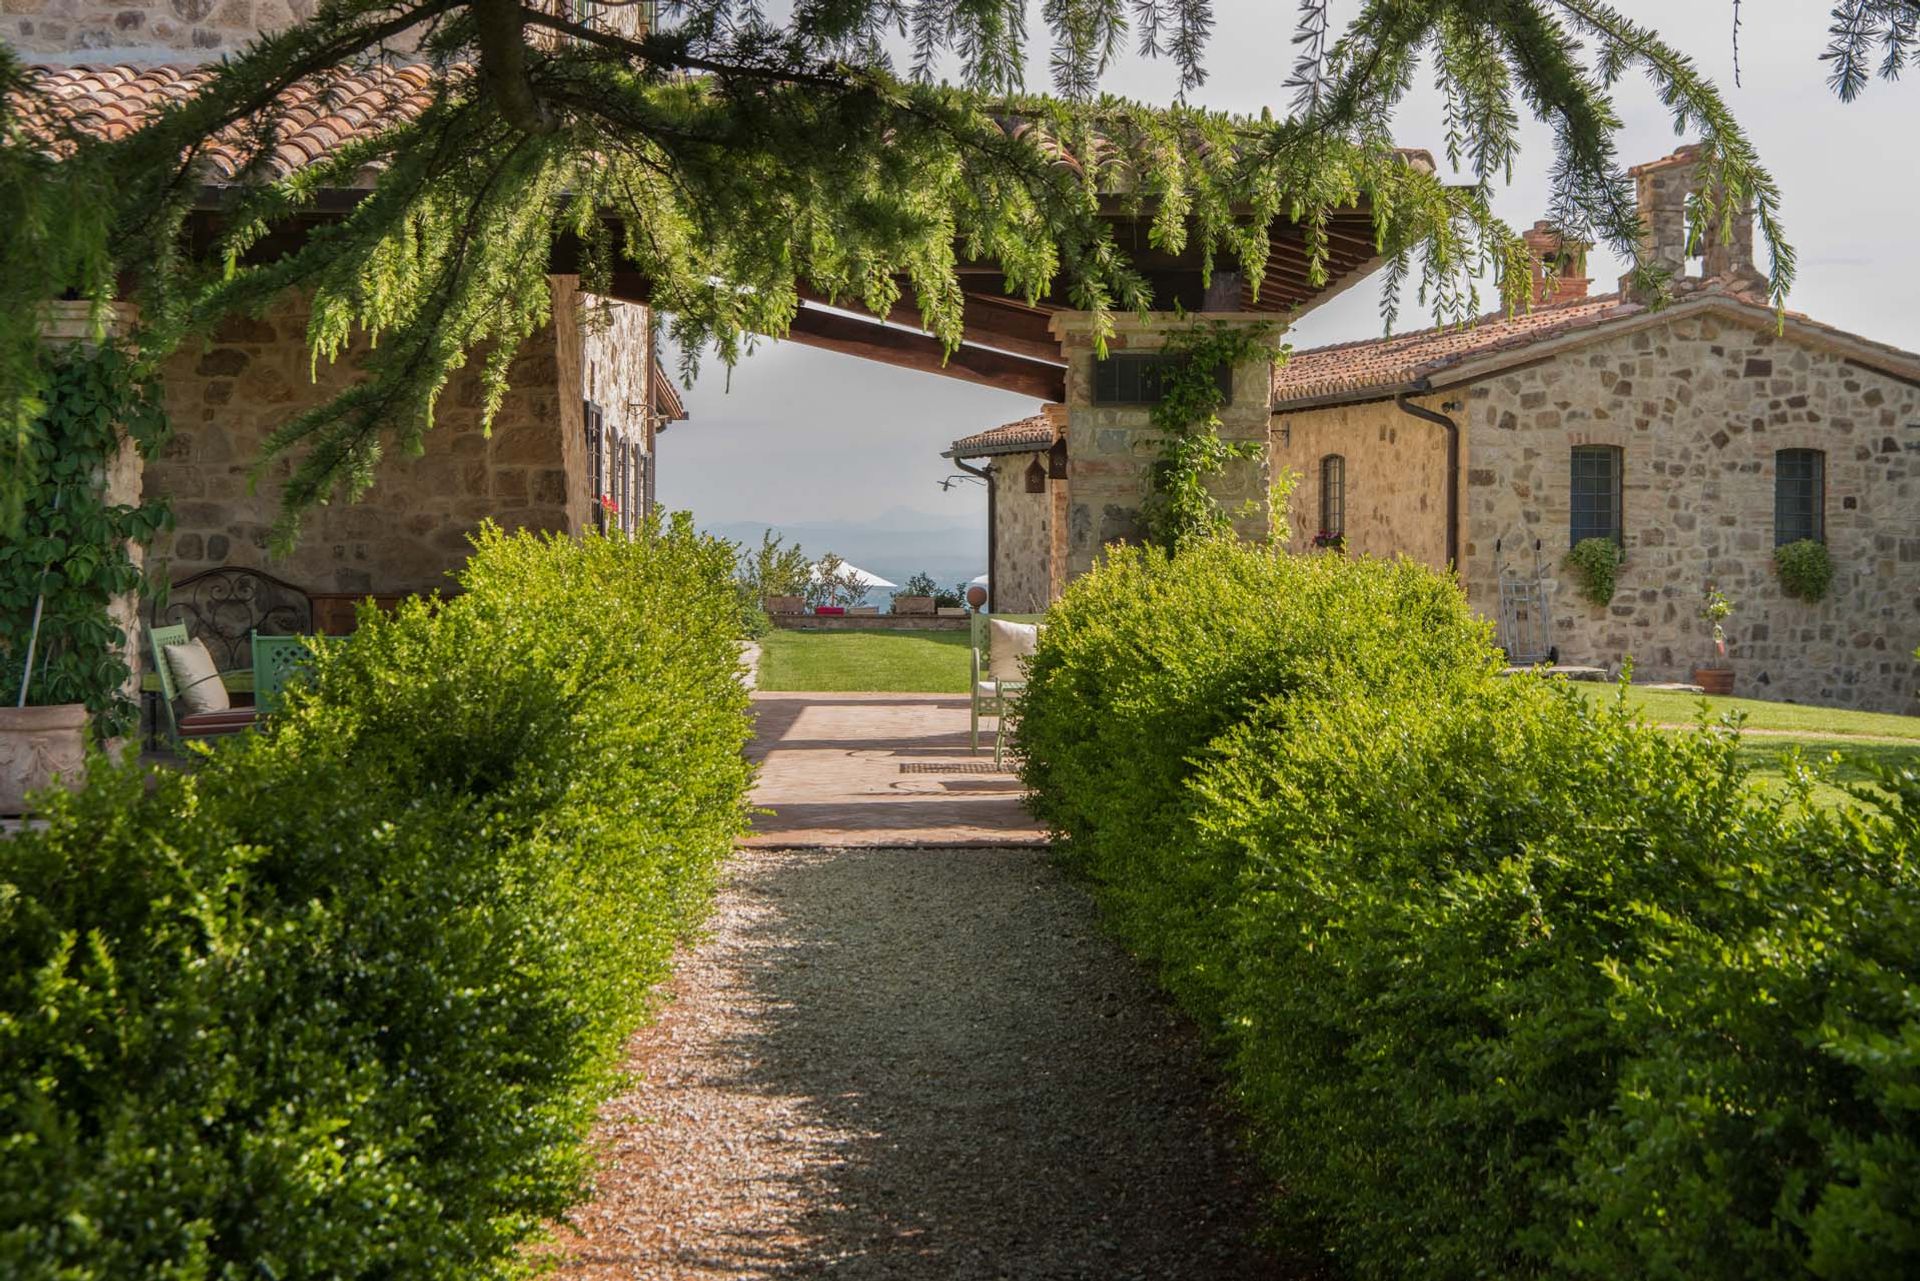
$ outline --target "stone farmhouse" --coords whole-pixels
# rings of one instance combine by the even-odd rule
[[[446,388],[423,456],[383,458],[376,483],[360,502],[322,506],[306,519],[299,545],[285,558],[270,558],[267,545],[286,464],[251,478],[266,436],[297,413],[335,394],[356,377],[356,352],[313,368],[306,339],[307,301],[290,295],[263,317],[230,317],[207,342],[175,353],[163,368],[162,385],[175,433],[163,456],[120,480],[121,499],[143,490],[169,497],[177,526],[149,550],[156,576],[165,582],[225,566],[264,570],[315,599],[316,614],[350,621],[353,597],[389,598],[447,587],[447,574],[466,560],[468,534],[487,518],[507,528],[578,532],[593,526],[633,528],[653,502],[660,433],[687,413],[656,357],[653,318],[642,300],[590,296],[557,253],[550,279],[554,319],[519,352],[508,396],[489,433],[481,431],[479,381],[466,372]],[[0,39],[43,63],[33,67],[60,120],[39,120],[25,111],[28,129],[66,124],[106,139],[123,135],[161,107],[191,95],[209,76],[204,63],[309,9],[305,0],[235,4],[180,0],[152,8],[89,0],[19,0],[0,14]],[[430,101],[429,71],[403,62],[296,84],[282,95],[280,131],[263,163],[249,170],[257,145],[242,128],[208,153],[190,234],[210,233],[234,184],[286,176],[340,147],[418,114]],[[48,339],[84,337],[80,318],[54,308]],[[326,192],[322,208],[344,207],[356,193]],[[609,21],[632,22],[641,8],[609,9]]]
[[[1590,296],[1583,245],[1562,245],[1543,223],[1526,235],[1536,257],[1534,306],[1525,314],[1294,353],[1272,373],[1270,397],[1254,396],[1267,422],[1267,473],[1297,473],[1290,510],[1294,551],[1334,543],[1352,554],[1403,555],[1456,568],[1471,601],[1518,659],[1554,653],[1561,663],[1614,667],[1631,656],[1639,680],[1683,680],[1713,654],[1700,607],[1710,584],[1736,602],[1727,629],[1738,691],[1758,697],[1913,713],[1920,701],[1920,356],[1768,307],[1752,258],[1751,221],[1689,263],[1685,203],[1695,188],[1696,150],[1687,148],[1634,170],[1649,258],[1673,270],[1672,302],[1657,309],[1627,290]],[[991,460],[996,594],[1002,609],[1037,609],[1083,567],[1063,544],[1130,536],[1131,509],[1040,492],[1043,483],[1065,489],[1117,454],[1151,452],[1131,424],[1080,422],[1051,407],[1044,416],[956,441],[949,456]],[[1803,538],[1825,542],[1835,569],[1830,593],[1814,604],[1787,596],[1776,579],[1774,547]],[[1588,603],[1563,565],[1570,546],[1586,537],[1613,538],[1625,553],[1610,605]],[[1064,442],[1067,482],[1046,481],[1049,451]],[[1229,475],[1222,497],[1238,502],[1249,484]]]

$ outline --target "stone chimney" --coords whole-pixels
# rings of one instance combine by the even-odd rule
[[[1585,299],[1591,282],[1586,270],[1587,243],[1566,241],[1550,222],[1542,220],[1521,235],[1532,258],[1532,301],[1535,306],[1548,306]]]
[[[1628,170],[1635,180],[1638,209],[1643,228],[1640,254],[1645,265],[1662,267],[1671,274],[1670,287],[1676,294],[1711,285],[1738,291],[1764,286],[1765,278],[1755,265],[1753,254],[1753,210],[1750,204],[1732,211],[1732,237],[1722,240],[1718,218],[1702,230],[1700,246],[1705,268],[1699,276],[1688,276],[1688,200],[1703,191],[1705,178],[1699,170],[1706,151],[1702,144],[1689,144],[1662,158]],[[1620,280],[1623,295],[1633,292],[1631,273]]]

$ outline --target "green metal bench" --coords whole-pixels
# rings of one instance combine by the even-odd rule
[[[317,645],[337,638],[314,635],[264,635],[256,631],[251,638],[253,683],[255,707],[260,716],[272,715],[279,710],[289,684],[304,678],[306,669]]]

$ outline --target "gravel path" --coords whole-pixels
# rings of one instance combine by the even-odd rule
[[[558,1245],[566,1278],[618,1278],[1261,1278],[1280,1274],[1252,1241],[1262,1188],[1235,1151],[1194,1036],[1124,955],[1096,933],[1090,904],[1033,850],[742,850],[712,920],[710,940],[683,957],[670,1008],[634,1041],[632,1067],[645,1078],[605,1109],[598,1194]]]

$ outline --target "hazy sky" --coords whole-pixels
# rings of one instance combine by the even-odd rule
[[[1843,106],[1826,90],[1820,61],[1830,6],[1823,0],[1744,0],[1740,88],[1732,85],[1731,0],[1615,0],[1622,11],[1656,27],[1718,82],[1783,189],[1786,231],[1801,256],[1790,307],[1882,342],[1920,351],[1920,165],[1920,83],[1874,83],[1862,101]],[[692,417],[662,438],[658,498],[707,522],[857,520],[901,507],[941,520],[983,522],[984,497],[978,486],[937,487],[950,470],[938,455],[954,438],[1034,412],[1035,401],[982,387],[789,344],[767,342],[731,372],[711,363],[685,398]],[[1193,97],[1203,105],[1241,113],[1285,106],[1295,5],[1289,0],[1216,0],[1217,24],[1207,57],[1210,81]],[[1369,282],[1303,318],[1289,336],[1298,348],[1381,333],[1377,291]],[[1615,97],[1626,124],[1619,151],[1628,165],[1667,154],[1680,141],[1650,88],[1631,81]],[[1512,185],[1499,192],[1496,209],[1516,228],[1544,214],[1551,137],[1532,125]],[[1134,58],[1115,69],[1105,82],[1110,90],[1146,101],[1169,102],[1177,86],[1170,66]],[[1394,123],[1399,144],[1441,150],[1438,96],[1427,90],[1410,98]],[[1588,260],[1596,291],[1609,290],[1623,267],[1601,247]],[[1037,48],[1029,84],[1044,86],[1044,49]],[[1358,0],[1332,0],[1335,16],[1344,22]],[[1396,328],[1417,328],[1426,318],[1404,313]],[[1044,31],[1036,4],[1028,29]]]

